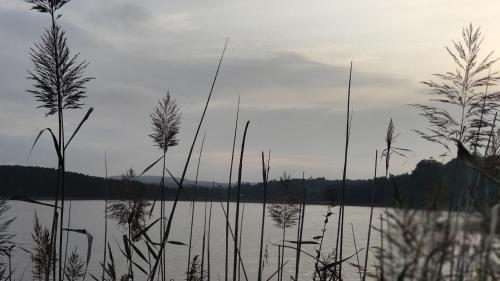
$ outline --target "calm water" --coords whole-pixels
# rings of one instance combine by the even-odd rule
[[[71,228],[84,228],[93,235],[92,255],[89,266],[89,273],[100,277],[104,238],[104,201],[72,201]],[[256,280],[257,275],[262,204],[246,203],[244,209],[242,247],[241,251],[249,280]],[[16,233],[15,242],[22,247],[29,250],[34,247],[31,236],[35,212],[41,222],[49,226],[53,210],[49,207],[37,206],[28,203],[11,201],[9,214],[16,219],[12,226],[12,232]],[[224,215],[219,202],[214,202],[211,235],[211,280],[224,280],[225,224]],[[354,253],[354,243],[350,223],[353,225],[358,249],[365,247],[368,227],[369,207],[345,207],[344,257]],[[180,245],[167,245],[167,275],[169,280],[184,280],[187,266],[188,247]],[[189,243],[190,202],[180,202],[176,211],[169,240]],[[278,248],[272,244],[281,244],[281,229],[275,226],[271,219],[267,217],[264,242],[268,245],[269,258],[265,268],[264,276],[266,280],[276,269]],[[306,205],[303,240],[311,240],[315,236],[320,235],[327,207],[318,205]],[[109,220],[109,238],[119,275],[126,272],[125,260],[117,246],[123,246],[122,236],[126,231],[116,225],[115,221]],[[16,279],[24,273],[24,280],[32,280],[30,255],[20,250],[13,252],[13,267]],[[193,255],[201,254],[204,210],[204,202],[196,202],[193,243]],[[324,245],[325,254],[334,249],[337,219],[336,215],[332,215],[327,226]],[[87,241],[85,236],[74,233],[69,236],[70,242],[69,253],[76,247],[81,256],[86,257]],[[302,254],[301,260],[300,279],[310,280],[314,268],[312,259]],[[294,274],[295,266],[295,251],[285,249],[285,260],[289,261],[285,268],[284,280],[289,280],[288,276]],[[358,270],[349,265],[345,265],[345,280],[359,280]],[[287,229],[287,240],[295,240],[296,228]],[[304,245],[302,249],[314,255],[314,245]],[[379,237],[377,232],[372,232],[372,245],[378,243]],[[378,218],[382,210],[375,209],[374,218]],[[361,264],[365,261],[363,250],[359,257]],[[140,280],[140,271],[135,268],[136,279]],[[234,214],[234,203],[229,211]],[[171,202],[167,202],[168,210],[170,210]],[[356,255],[350,261],[356,263]],[[157,236],[151,235],[153,239],[159,240]],[[151,233],[158,232],[156,227]],[[230,253],[232,265],[232,247]],[[141,264],[146,269],[150,266]],[[93,280],[88,275],[86,280]],[[240,278],[244,280],[243,271]],[[336,207],[333,212],[338,213]]]

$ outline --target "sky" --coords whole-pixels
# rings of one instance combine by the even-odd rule
[[[411,172],[419,161],[445,153],[443,148],[420,139],[411,129],[425,129],[426,123],[409,104],[428,102],[428,90],[420,81],[431,79],[433,73],[454,71],[455,67],[445,48],[460,37],[461,28],[471,23],[480,27],[484,35],[483,54],[500,47],[500,19],[496,12],[500,10],[499,1],[343,1],[337,0],[321,1],[193,1],[73,0],[62,8],[61,24],[66,31],[72,51],[89,62],[86,74],[95,78],[88,85],[84,109],[66,111],[65,132],[72,132],[88,107],[93,106],[95,110],[67,151],[67,170],[98,176],[104,176],[104,154],[107,154],[109,175],[119,175],[129,168],[142,170],[161,155],[148,136],[152,132],[149,113],[168,90],[179,106],[183,116],[178,146],[171,148],[167,155],[167,166],[176,176],[181,174],[226,38],[229,42],[201,134],[206,131],[206,140],[200,168],[200,179],[226,182],[228,178],[237,101],[241,96],[241,107],[237,146],[241,145],[244,123],[250,121],[245,150],[242,180],[255,182],[261,179],[260,152],[271,150],[271,178],[277,178],[285,171],[296,177],[321,177],[337,179],[342,177],[349,64],[353,62],[351,101],[353,112],[347,175],[350,179],[372,177],[375,150],[383,150],[385,133],[389,120],[393,118],[398,133],[397,146],[412,149],[405,159],[393,158],[390,173]],[[29,156],[30,147],[39,131],[47,127],[57,128],[57,118],[46,117],[33,96],[26,92],[32,86],[26,78],[32,65],[27,54],[49,23],[49,16],[29,10],[30,6],[23,1],[5,0],[0,2],[0,164],[56,167],[56,157],[48,137],[43,137]],[[187,176],[194,179],[199,140]],[[161,174],[161,168],[154,168],[148,174]]]

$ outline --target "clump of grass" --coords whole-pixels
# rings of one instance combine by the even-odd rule
[[[284,172],[280,179],[281,186],[283,191],[283,197],[286,202],[279,204],[273,204],[268,207],[269,215],[274,222],[276,226],[282,229],[282,241],[280,257],[281,264],[277,265],[280,269],[278,273],[278,279],[281,281],[283,277],[284,260],[285,238],[286,233],[286,229],[290,228],[296,225],[299,219],[301,212],[300,207],[296,204],[291,201],[291,198],[288,197],[288,190],[290,186],[291,182],[291,176],[285,172]]]
[[[32,258],[34,265],[34,277],[38,280],[45,280],[46,276],[50,273],[53,268],[53,247],[51,241],[51,235],[49,229],[41,224],[36,213],[35,214],[33,233],[31,235],[34,243],[33,254]]]
[[[150,203],[142,198],[140,190],[135,188],[134,179],[137,178],[133,169],[129,169],[122,177],[122,182],[125,187],[125,194],[123,194],[124,198],[120,200],[112,201],[108,207],[108,214],[110,218],[116,220],[118,225],[126,228],[128,234],[124,236],[124,246],[126,250],[125,255],[128,261],[128,276],[133,279],[133,267],[132,250],[134,247],[133,243],[140,240],[146,223],[147,209],[150,205]]]
[[[77,248],[75,248],[71,253],[68,258],[67,263],[64,270],[64,273],[68,281],[74,281],[83,280],[83,278],[85,274],[85,267],[86,269],[85,263],[82,259],[78,254],[77,252]]]
[[[7,251],[12,245],[12,239],[15,235],[10,232],[9,229],[10,226],[14,220],[14,218],[7,218],[7,213],[10,208],[6,201],[4,200],[0,200],[0,253]]]
[[[201,280],[202,276],[200,275],[202,274],[201,271],[199,261],[198,262],[199,256],[197,255],[195,255],[190,263],[189,270],[187,274],[187,281],[197,281]]]
[[[128,227],[130,233],[129,237],[133,238],[137,240],[141,238],[140,231],[144,228],[146,220],[147,208],[152,203],[150,203],[142,198],[140,190],[136,189],[134,179],[136,176],[133,169],[129,169],[122,177],[122,183],[125,187],[125,194],[123,194],[123,199],[113,201],[108,205],[109,218],[116,220],[117,224],[124,227]]]

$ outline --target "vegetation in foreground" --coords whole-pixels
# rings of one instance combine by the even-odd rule
[[[480,59],[480,48],[483,38],[479,29],[470,25],[463,30],[461,40],[453,43],[453,48],[447,49],[457,67],[455,71],[436,75],[437,80],[424,82],[434,97],[431,104],[414,105],[429,122],[427,130],[416,130],[417,134],[429,141],[441,144],[447,151],[457,146],[457,155],[452,172],[445,182],[437,182],[431,188],[432,196],[426,198],[422,209],[412,208],[399,190],[399,181],[389,177],[391,158],[398,156],[404,157],[408,149],[397,146],[397,134],[394,122],[390,120],[386,135],[386,147],[381,150],[385,171],[384,181],[391,183],[394,191],[391,196],[395,207],[387,210],[378,217],[373,217],[373,208],[381,179],[377,177],[378,150],[375,154],[367,241],[358,241],[353,251],[344,245],[348,232],[349,214],[345,212],[347,180],[346,176],[352,118],[350,105],[352,64],[348,83],[346,117],[344,166],[341,187],[326,210],[320,233],[311,240],[304,239],[303,232],[308,191],[303,184],[299,198],[286,197],[291,180],[285,172],[279,182],[284,192],[280,202],[268,203],[266,197],[270,168],[270,152],[266,160],[262,151],[262,221],[260,233],[258,280],[284,279],[345,280],[346,267],[355,267],[361,280],[496,280],[500,278],[499,200],[497,172],[499,140],[495,125],[500,95],[492,89],[500,78],[492,68],[497,60],[490,54]],[[123,175],[122,183],[126,191],[119,200],[106,201],[104,234],[105,240],[101,272],[86,272],[92,252],[93,236],[84,229],[71,227],[71,206],[65,207],[65,151],[93,111],[91,107],[68,139],[64,133],[64,111],[70,109],[80,109],[84,104],[85,86],[91,79],[83,75],[87,64],[71,54],[65,34],[59,22],[60,10],[69,0],[28,0],[34,10],[50,16],[51,26],[45,30],[40,43],[35,44],[30,55],[34,65],[29,77],[34,83],[30,91],[46,112],[46,117],[57,116],[58,133],[49,128],[42,130],[35,140],[34,146],[43,133],[49,133],[59,160],[54,204],[47,204],[28,198],[16,197],[32,204],[45,204],[54,209],[51,226],[41,225],[35,213],[32,249],[24,249],[12,242],[13,236],[9,231],[8,204],[0,200],[0,280],[22,280],[25,275],[12,269],[12,253],[21,250],[31,255],[33,279],[40,280],[151,280],[170,280],[166,257],[174,247],[187,245],[169,239],[180,195],[185,188],[185,178],[212,95],[227,44],[222,52],[206,102],[181,175],[177,179],[165,167],[167,149],[177,144],[176,134],[180,126],[180,111],[168,92],[151,114],[154,130],[151,136],[162,155],[137,175],[131,168]],[[226,245],[232,245],[233,252],[226,246],[224,281],[248,279],[241,247],[244,205],[241,195],[246,136],[249,132],[249,120],[244,127],[238,161],[236,183],[232,189],[233,160],[231,164],[227,198],[235,191],[235,223],[229,220],[229,205],[219,200],[226,222]],[[186,280],[209,280],[215,276],[211,269],[211,226],[213,201],[204,203],[203,249],[189,249],[186,272]],[[160,213],[159,219],[152,216],[157,200],[152,204],[145,200],[139,188],[133,188],[136,179],[163,161],[163,170],[175,181],[176,187],[170,198],[173,202],[171,210],[165,210],[165,173],[157,188]],[[107,218],[115,220],[124,229],[119,249],[127,261],[125,272],[117,272],[115,259],[117,252],[107,240]],[[265,246],[262,238],[269,224],[265,208],[270,212],[270,218],[282,231],[282,242]],[[86,252],[72,247],[68,242],[68,233],[75,233],[88,240]],[[264,276],[264,268],[273,248],[278,249],[278,261],[271,275]],[[302,259],[312,259],[314,263],[313,275],[306,277],[298,275]],[[327,229],[333,230],[335,247],[329,250],[324,247]],[[153,225],[160,225],[159,242],[151,238]],[[294,266],[286,258],[285,251],[293,251],[296,255]],[[466,178],[465,189],[454,188],[465,172]],[[379,232],[380,241],[371,241],[371,230]],[[294,241],[285,240],[285,233],[292,231],[296,237]],[[202,141],[197,166],[199,170],[203,145]],[[330,225],[329,221],[336,216],[336,225]],[[239,132],[237,113],[235,135]],[[356,232],[351,228],[355,242]],[[234,142],[232,160],[236,150]]]

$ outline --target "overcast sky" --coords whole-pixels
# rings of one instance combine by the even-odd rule
[[[96,79],[89,83],[85,109],[92,105],[96,109],[67,153],[67,169],[97,176],[104,175],[104,152],[108,152],[109,174],[116,175],[131,167],[141,170],[160,155],[148,135],[151,131],[150,113],[158,100],[169,90],[180,106],[183,116],[179,145],[168,152],[167,165],[175,174],[180,174],[226,38],[231,38],[203,128],[207,133],[200,174],[202,180],[227,181],[237,99],[241,95],[240,128],[250,119],[244,166],[244,181],[260,180],[260,150],[271,150],[271,177],[276,178],[285,170],[298,178],[304,170],[307,177],[342,178],[345,111],[349,62],[353,60],[352,105],[354,111],[348,169],[348,178],[371,178],[375,149],[383,149],[385,129],[391,116],[400,134],[397,145],[414,150],[407,159],[395,159],[391,170],[394,174],[411,171],[419,160],[442,154],[443,148],[420,139],[410,129],[422,129],[427,124],[409,104],[428,100],[427,90],[419,81],[430,79],[432,73],[455,70],[444,47],[459,38],[462,27],[471,23],[481,26],[485,36],[484,53],[500,46],[499,1],[341,1],[337,0],[321,1],[191,1],[73,0],[62,9],[61,23],[67,33],[72,50],[90,62],[87,73]],[[55,117],[45,118],[34,97],[25,92],[31,85],[25,78],[32,65],[28,56],[29,50],[49,23],[48,16],[28,10],[30,5],[18,0],[2,0],[0,4],[0,163],[54,167],[56,160],[48,138],[44,138],[28,159],[29,149],[39,130],[48,126],[57,128]],[[66,131],[71,132],[86,110],[73,110],[66,113]],[[193,179],[195,161],[187,176]],[[159,174],[161,169],[156,169],[149,174]],[[240,129],[238,140],[239,147],[242,133]]]

